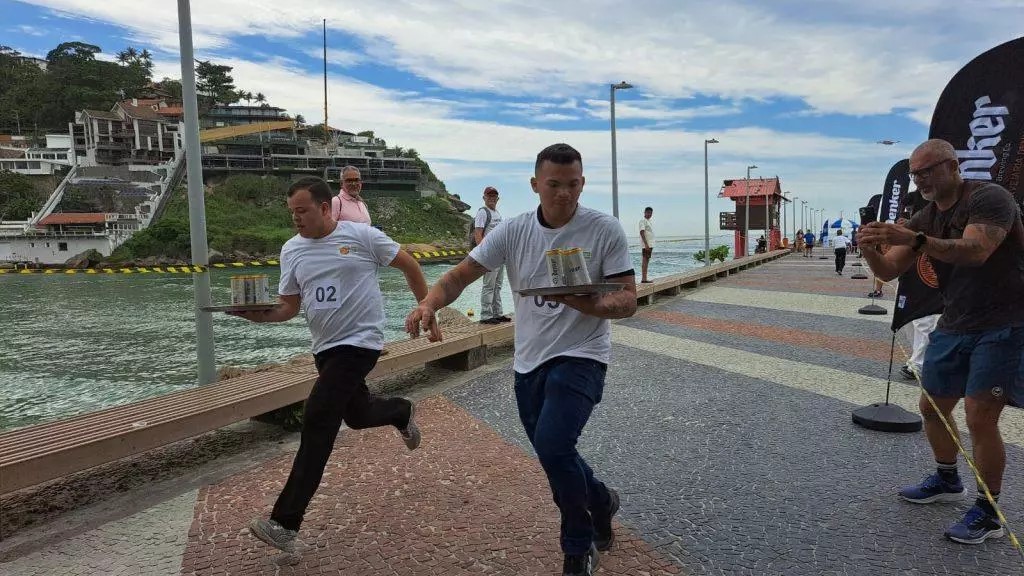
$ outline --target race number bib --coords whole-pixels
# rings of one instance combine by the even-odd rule
[[[326,280],[316,283],[313,289],[313,298],[310,304],[310,309],[329,309],[340,308],[340,283],[336,280]]]

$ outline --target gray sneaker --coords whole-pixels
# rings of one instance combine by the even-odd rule
[[[421,434],[419,429],[414,420],[416,408],[415,404],[411,399],[405,398],[410,404],[410,412],[408,422],[405,428],[398,429],[404,442],[409,450],[415,450],[420,445],[421,439]]]
[[[268,545],[282,551],[294,554],[296,549],[297,532],[283,527],[277,522],[273,520],[266,520],[259,518],[254,518],[249,525],[250,532],[254,536]]]

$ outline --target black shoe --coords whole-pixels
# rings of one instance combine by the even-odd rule
[[[641,283],[653,283],[653,281],[647,280],[642,280]]]
[[[499,324],[500,323],[512,322],[513,320],[512,318],[506,315],[505,315],[498,317]]]
[[[613,489],[609,487],[609,508],[602,513],[597,513],[592,515],[595,534],[594,539],[595,548],[600,551],[606,551],[610,549],[614,539],[614,534],[611,523],[612,519],[620,507],[620,498],[617,492]]]
[[[592,545],[589,553],[582,555],[565,555],[563,565],[563,576],[591,576],[596,572],[598,565],[598,553],[596,548]]]
[[[904,379],[911,380],[915,380],[916,378],[914,372],[909,369],[906,365],[901,367],[900,372]]]
[[[493,317],[491,318],[485,319],[480,321],[479,323],[482,324],[497,324],[503,321],[498,317]]]

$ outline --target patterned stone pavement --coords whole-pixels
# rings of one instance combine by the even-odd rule
[[[915,482],[932,467],[929,448],[922,434],[884,434],[858,428],[849,420],[852,409],[883,400],[891,339],[890,318],[857,315],[870,281],[836,276],[830,262],[792,256],[643,308],[636,317],[614,323],[614,356],[604,396],[579,444],[597,474],[623,496],[615,549],[603,555],[599,574],[770,574],[774,575],[863,574],[1021,574],[1024,564],[1006,537],[971,548],[946,541],[941,532],[971,504],[917,506],[901,502],[893,494],[901,484]],[[275,457],[224,480],[33,553],[0,564],[0,574],[283,574],[557,574],[557,515],[543,476],[517,420],[509,368],[489,366],[421,402],[424,446],[409,454],[391,430],[344,431],[339,439],[325,479],[300,534],[308,547],[297,566],[278,566],[272,553],[244,530],[251,516],[266,514],[287,474],[291,456]],[[1003,416],[1008,462],[1002,505],[1014,528],[1023,523],[1024,411],[1013,410]],[[896,379],[890,401],[916,411],[917,385]],[[129,558],[123,537],[137,530]],[[878,302],[892,310],[892,289]]]

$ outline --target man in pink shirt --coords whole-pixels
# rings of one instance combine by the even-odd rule
[[[342,184],[340,193],[332,198],[331,209],[331,217],[336,221],[349,221],[371,225],[371,219],[366,205],[360,195],[362,186],[360,170],[353,166],[347,166],[342,169]]]

